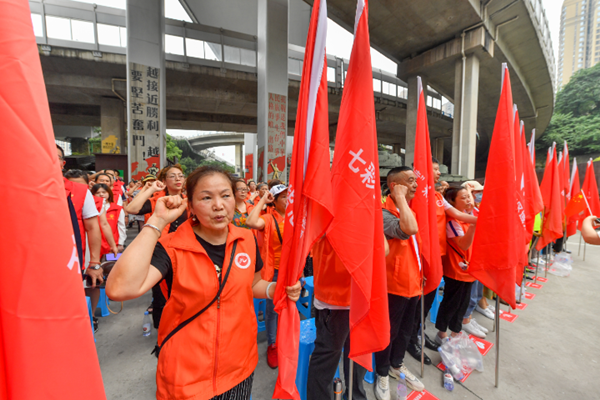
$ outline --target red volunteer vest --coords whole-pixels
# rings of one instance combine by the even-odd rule
[[[82,253],[83,257],[85,257],[86,241],[86,233],[83,222],[82,211],[85,200],[87,194],[88,188],[87,186],[79,183],[73,182],[63,177],[63,181],[64,183],[66,196],[71,198],[77,217],[78,224],[83,248]],[[85,260],[81,260],[82,271],[85,265]]]
[[[460,268],[459,263],[463,261],[463,257],[468,261],[470,261],[472,252],[472,246],[466,251],[460,249],[458,245],[449,238],[447,241],[447,250],[446,255],[442,257],[443,269],[444,276],[460,281],[467,282],[471,282],[475,281],[475,278]],[[461,222],[450,218],[449,217],[448,222],[453,221],[461,226],[461,227],[466,234],[470,224]]]
[[[118,245],[119,238],[118,225],[118,220],[120,213],[123,208],[115,203],[111,203],[109,208],[106,212],[106,218],[113,234],[114,239],[116,244]],[[104,255],[110,253],[110,247],[103,233],[102,234],[102,238],[101,255]]]
[[[347,270],[325,236],[315,243],[312,249],[313,256],[314,276],[314,294],[316,299],[329,304],[339,306],[350,306],[350,299],[351,277]]]
[[[413,238],[407,240],[393,239],[388,239],[390,251],[386,259],[386,270],[388,289],[388,293],[409,298],[420,295],[422,291],[422,272],[419,268],[419,261],[413,245]],[[383,207],[399,218],[399,213],[395,204],[389,195]],[[420,249],[421,239],[418,232],[415,236]],[[414,216],[416,214],[411,210]]]
[[[442,256],[446,254],[446,215],[444,207],[444,199],[442,193],[435,192],[436,202],[436,214],[438,234],[439,238],[440,254]]]
[[[231,264],[232,269],[219,301],[169,339],[161,350],[157,368],[157,400],[189,399],[206,400],[223,393],[239,384],[251,375],[257,364],[257,326],[254,312],[252,286],[255,272],[256,252],[255,239],[250,230],[229,225],[222,276],[226,274],[230,264],[233,245],[237,239],[237,248]],[[171,294],[164,308],[158,333],[158,343],[162,344],[166,336],[183,321],[187,320],[207,305],[218,292],[219,282],[213,263],[195,236],[191,219],[180,226],[178,230],[159,240],[171,258],[173,270]]]

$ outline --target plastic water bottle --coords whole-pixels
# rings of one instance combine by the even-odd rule
[[[334,381],[334,400],[342,400],[342,382],[340,378],[335,378]]]
[[[454,382],[453,378],[451,374],[447,369],[444,373],[443,379],[443,383],[446,390],[451,391],[453,391],[454,387]]]
[[[442,357],[442,359],[447,370],[448,371],[452,374],[454,378],[458,380],[462,380],[464,376],[460,367],[455,365],[448,357],[444,357],[441,347],[438,347],[438,351]],[[447,358],[450,365],[446,365],[446,360]]]
[[[148,310],[143,313],[145,314],[144,315],[142,328],[143,332],[143,336],[147,337],[151,335],[152,331],[152,325]]]
[[[406,385],[405,374],[401,372],[399,382],[397,388],[397,395],[396,399],[399,400],[406,400],[407,394],[407,387]]]

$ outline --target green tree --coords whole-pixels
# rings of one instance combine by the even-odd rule
[[[536,142],[536,149],[538,153],[538,160],[543,163],[546,157],[548,147],[555,141],[561,149],[563,141],[567,141],[569,148],[569,152],[571,156],[585,155],[600,152],[600,63],[591,68],[578,71],[569,82],[557,95],[555,110],[549,125],[544,134]]]
[[[174,160],[175,160],[176,157],[180,161],[183,153],[182,150],[178,147],[176,142],[171,136],[167,134],[166,137],[167,141],[166,142],[166,150],[167,154],[166,155],[167,159]]]

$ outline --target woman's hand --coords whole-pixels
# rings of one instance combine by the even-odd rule
[[[275,199],[274,197],[271,193],[267,191],[263,197],[261,199],[265,204],[269,204],[273,203]]]
[[[156,224],[159,229],[161,230],[169,224],[173,222],[184,212],[187,207],[187,199],[183,199],[179,196],[163,196],[156,203],[155,210],[152,216],[148,221],[149,224]]]
[[[166,188],[165,184],[162,182],[157,180],[152,183],[150,189],[151,190],[155,193],[163,190]]]
[[[115,246],[111,248],[111,252],[115,257],[119,253],[119,249],[117,245],[115,245]]]
[[[300,281],[298,281],[292,286],[290,286],[286,287],[286,293],[289,299],[293,301],[293,302],[297,302],[299,300],[301,292],[302,287]]]
[[[259,193],[257,192],[255,192],[252,194],[251,195],[249,200],[251,201],[254,201],[255,198],[259,196]]]

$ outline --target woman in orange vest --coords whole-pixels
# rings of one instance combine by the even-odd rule
[[[234,215],[232,223],[236,226],[244,228],[249,229],[246,223],[246,221],[250,211],[248,209],[250,205],[247,199],[248,187],[243,179],[237,179],[234,181],[235,189],[235,201],[236,203]]]
[[[122,206],[117,205],[114,201],[114,195],[110,188],[104,184],[95,184],[91,191],[94,196],[107,200],[103,204],[100,212],[105,215],[107,221],[111,229],[114,240],[118,247],[118,252],[122,253],[124,249],[123,245],[127,237],[125,225],[125,214]],[[104,234],[102,234],[101,257],[111,252],[111,248]]]
[[[276,285],[261,279],[260,272],[263,264],[252,231],[231,225],[235,206],[233,181],[223,169],[213,166],[205,166],[195,170],[187,180],[188,200],[177,196],[166,196],[157,200],[154,212],[141,232],[121,256],[108,278],[106,292],[112,300],[123,301],[140,297],[165,277],[169,283],[170,297],[166,304],[158,333],[157,400],[250,399],[254,371],[258,360],[256,319],[253,306],[253,298],[273,298]],[[163,236],[163,229],[179,217],[187,208],[195,216],[183,224],[176,232]],[[299,282],[286,289],[287,296],[294,302],[299,299],[301,286]]]
[[[287,186],[279,184],[272,187],[260,200],[250,214],[246,222],[249,227],[263,233],[262,244],[260,247],[261,255],[265,265],[261,274],[264,280],[271,282],[276,282],[278,274],[284,231],[284,218],[287,199]],[[267,362],[270,368],[278,368],[276,338],[278,317],[274,310],[274,305],[272,300],[267,300],[265,318],[265,322],[268,342],[267,357]],[[273,204],[274,211],[269,214],[260,215],[264,205]]]
[[[449,327],[452,336],[456,336],[461,332],[463,319],[470,300],[471,287],[475,279],[467,272],[470,260],[475,230],[475,226],[452,218],[448,216],[446,233],[447,243],[446,253],[442,259],[445,285],[444,296],[439,308],[436,323],[436,327],[439,331],[434,340],[440,345],[447,336],[446,332]],[[471,196],[465,188],[449,188],[445,195],[446,200],[460,212],[466,212],[471,205]]]
[[[125,208],[129,214],[138,215],[143,215],[146,223],[154,212],[157,201],[161,198],[167,196],[177,196],[182,198],[186,197],[182,194],[183,184],[185,178],[181,166],[178,164],[168,166],[162,169],[156,179],[153,183],[147,182],[143,188]],[[157,330],[160,323],[162,312],[166,302],[165,295],[158,284],[153,290],[153,297],[152,304],[147,310],[152,313],[154,325]],[[188,212],[185,210],[179,217],[168,225],[164,227],[162,234],[166,235],[177,230],[188,218]]]

